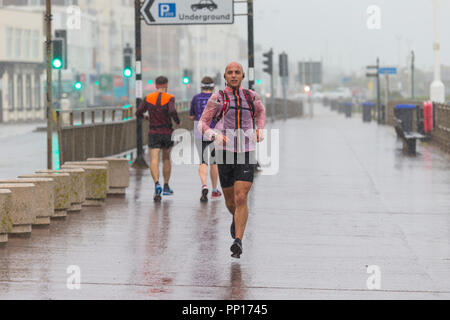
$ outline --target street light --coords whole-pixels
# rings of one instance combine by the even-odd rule
[[[439,13],[438,4],[439,4],[438,0],[433,0],[434,26],[434,46],[433,44],[434,52],[434,80],[430,87],[430,97],[431,101],[441,103],[445,102],[445,87],[441,80],[440,67],[440,48],[439,25]]]

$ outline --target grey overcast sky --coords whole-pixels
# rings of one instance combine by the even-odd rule
[[[325,63],[345,71],[359,70],[366,65],[374,63],[378,54],[382,65],[406,65],[408,55],[411,49],[415,50],[417,67],[431,69],[433,65],[433,0],[255,0],[255,41],[266,49],[273,47],[276,54],[284,51],[288,53],[291,61],[323,58]],[[450,0],[439,0],[441,52],[441,64],[450,65]],[[370,5],[377,5],[381,10],[381,30],[370,30],[367,26],[368,15],[367,10]],[[246,32],[246,18],[237,17],[236,22],[245,34]],[[238,11],[245,11],[245,6],[237,6]]]

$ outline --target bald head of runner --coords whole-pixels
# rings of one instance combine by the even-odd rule
[[[243,68],[241,64],[237,62],[232,62],[226,66],[224,77],[228,86],[232,88],[240,88],[242,82],[245,77],[245,72],[244,74]]]

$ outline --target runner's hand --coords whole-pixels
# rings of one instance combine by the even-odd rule
[[[216,137],[215,141],[213,141],[219,145],[223,145],[224,146],[226,145],[228,141],[227,142],[227,137],[221,134],[218,134]]]
[[[264,141],[264,135],[263,130],[259,129],[256,132],[256,139],[259,144],[261,142]]]

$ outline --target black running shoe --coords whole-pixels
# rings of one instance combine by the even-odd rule
[[[209,191],[207,188],[203,188],[205,189],[202,189],[202,196],[200,200],[202,202],[207,202],[208,200],[208,196],[207,198]]]
[[[232,223],[230,227],[230,232],[232,239],[235,239],[235,227],[234,216],[233,214]]]
[[[234,258],[240,259],[240,255],[241,255],[243,250],[242,247],[242,241],[239,239],[235,239],[235,240],[230,249],[233,254],[230,256]]]

